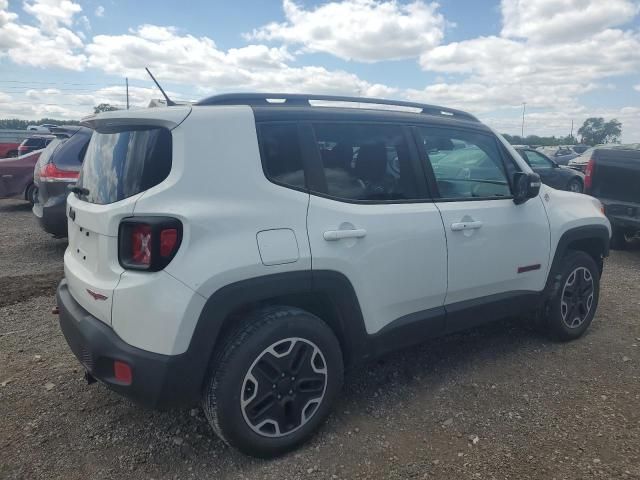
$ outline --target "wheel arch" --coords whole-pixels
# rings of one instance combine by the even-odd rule
[[[609,255],[609,229],[604,225],[588,225],[577,227],[570,229],[563,233],[558,242],[552,262],[547,282],[547,287],[551,286],[554,277],[562,260],[568,252],[576,250],[583,251],[591,256],[594,260],[602,273],[603,259]]]
[[[233,283],[218,290],[206,301],[194,330],[187,352],[192,359],[195,367],[194,374],[198,376],[199,384],[203,384],[214,353],[226,334],[234,328],[249,312],[269,306],[280,305],[299,308],[315,315],[325,322],[332,329],[340,344],[346,366],[356,363],[366,353],[366,332],[362,315],[356,294],[351,283],[343,274],[333,271],[295,271],[261,276]]]
[[[31,181],[26,184],[26,185],[23,192],[23,198],[28,201],[30,200],[29,196],[29,192],[32,187],[34,188],[38,188],[37,187],[34,181]]]

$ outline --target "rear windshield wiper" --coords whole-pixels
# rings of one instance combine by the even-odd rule
[[[70,186],[68,187],[71,192],[76,194],[85,196],[89,195],[90,191],[86,188],[77,186]]]

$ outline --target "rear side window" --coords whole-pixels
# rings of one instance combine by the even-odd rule
[[[313,126],[327,185],[327,195],[341,199],[368,201],[398,201],[418,198],[415,177],[411,164],[409,151],[402,127],[396,125],[374,124],[321,123]]]
[[[264,171],[267,177],[274,182],[297,188],[306,188],[298,129],[295,123],[267,123],[259,126],[259,141]]]
[[[80,197],[87,202],[99,204],[106,204],[118,201],[144,191],[162,182],[170,174],[172,159],[172,140],[170,131],[163,128],[151,128],[122,131],[115,133],[94,133],[87,148],[77,185],[88,190],[88,194]]]
[[[495,138],[489,135],[461,130],[425,127],[419,127],[418,131],[433,170],[440,196],[445,199],[455,199],[498,198],[511,196],[510,188],[501,154]]]

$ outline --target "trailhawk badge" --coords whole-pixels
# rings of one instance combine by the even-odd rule
[[[107,299],[108,297],[104,295],[97,293],[89,289],[86,289],[87,292],[92,296],[94,300],[99,300],[103,301]]]

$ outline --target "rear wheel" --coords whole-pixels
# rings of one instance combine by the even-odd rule
[[[553,298],[549,301],[546,317],[547,327],[553,337],[565,341],[576,339],[582,336],[592,322],[598,304],[600,272],[596,263],[592,257],[583,251],[573,251],[564,258],[556,274]]]
[[[36,203],[37,199],[37,197],[38,189],[36,185],[32,183],[27,188],[25,192],[25,200],[29,201],[32,206]]]
[[[245,453],[260,457],[272,457],[298,447],[311,436],[328,415],[332,404],[341,388],[343,377],[342,355],[339,343],[331,329],[317,317],[300,309],[287,307],[276,307],[254,313],[243,321],[241,326],[227,335],[212,365],[210,377],[203,393],[203,408],[212,427],[221,439]]]
[[[583,184],[581,180],[577,178],[573,178],[568,184],[568,185],[567,189],[572,192],[581,193],[583,192]]]

